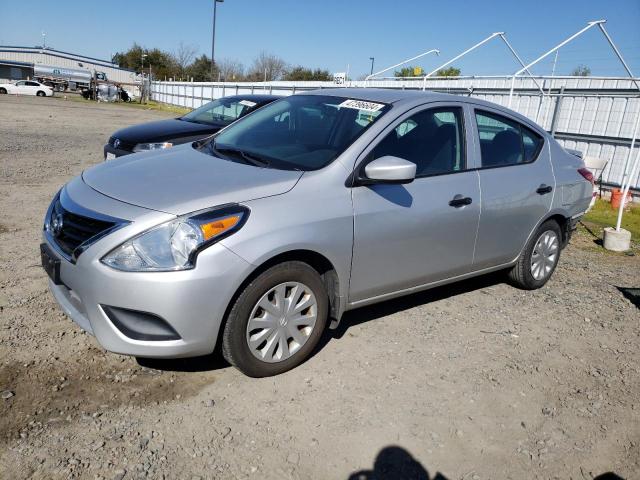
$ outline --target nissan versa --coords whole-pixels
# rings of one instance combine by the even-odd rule
[[[209,354],[219,341],[225,359],[249,376],[275,375],[297,366],[311,354],[328,324],[334,328],[347,310],[503,268],[515,286],[534,290],[547,283],[577,221],[590,203],[593,179],[580,158],[565,151],[549,134],[526,118],[499,106],[476,99],[413,91],[362,89],[333,89],[286,97],[253,112],[208,139],[164,150],[140,153],[95,166],[65,185],[52,201],[45,218],[42,263],[50,278],[50,289],[65,312],[110,351],[142,357],[182,357]]]
[[[108,160],[135,152],[166,149],[180,144],[192,142],[207,137],[247,114],[281,97],[270,95],[255,95],[240,95],[225,97],[207,103],[181,117],[145,123],[118,130],[109,139],[103,150],[105,159]]]

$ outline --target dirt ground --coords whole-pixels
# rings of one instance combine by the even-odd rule
[[[328,332],[318,352],[302,366],[277,378],[248,379],[216,356],[180,361],[143,361],[108,353],[62,314],[49,292],[39,258],[41,222],[49,202],[60,186],[84,169],[102,160],[102,145],[114,130],[132,124],[162,118],[169,114],[120,106],[0,95],[0,439],[0,478],[181,479],[233,478],[304,479],[512,479],[529,478],[590,479],[610,471],[623,478],[640,478],[640,312],[618,287],[640,287],[640,256],[605,255],[586,232],[577,235],[563,254],[557,271],[546,287],[534,292],[519,291],[504,283],[502,275],[492,275],[350,312],[337,332]]]

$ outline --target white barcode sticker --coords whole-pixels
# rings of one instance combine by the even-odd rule
[[[353,99],[345,100],[345,101],[338,105],[340,107],[355,109],[359,110],[374,111],[378,111],[386,105],[383,104],[365,101]]]
[[[253,107],[258,103],[247,100],[245,99],[238,102],[240,104],[249,107]]]

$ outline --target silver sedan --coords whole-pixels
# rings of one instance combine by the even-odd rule
[[[580,158],[565,151],[547,132],[523,116],[494,104],[469,98],[423,92],[365,89],[332,89],[283,98],[251,114],[205,140],[167,150],[135,154],[90,168],[63,187],[53,200],[45,218],[41,260],[50,277],[50,289],[64,311],[110,351],[144,357],[183,357],[211,353],[218,342],[226,359],[249,376],[268,376],[292,369],[311,355],[326,327],[335,328],[347,310],[501,269],[515,286],[525,289],[541,288],[549,279],[576,223],[590,203],[593,179]]]

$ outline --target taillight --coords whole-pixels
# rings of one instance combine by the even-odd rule
[[[593,185],[594,183],[594,176],[592,172],[589,169],[585,168],[580,168],[576,171],[582,176]]]

